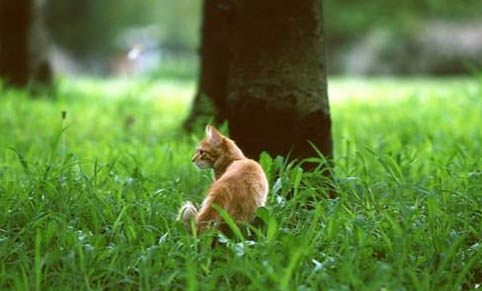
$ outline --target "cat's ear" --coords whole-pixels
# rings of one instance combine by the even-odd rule
[[[211,134],[211,127],[210,125],[206,125],[205,130],[206,137],[207,137],[209,138]]]
[[[222,136],[215,127],[208,125],[206,127],[206,135],[211,143],[216,146],[220,144],[222,140]]]

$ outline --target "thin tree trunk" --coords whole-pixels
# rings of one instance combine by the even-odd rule
[[[0,0],[0,78],[4,79],[8,84],[19,87],[24,87],[30,84],[49,84],[52,76],[50,66],[48,60],[48,39],[44,28],[42,16],[42,8],[43,0]]]
[[[203,9],[203,19],[201,35],[200,63],[200,71],[198,83],[198,90],[195,97],[190,114],[185,122],[185,126],[189,131],[193,126],[196,119],[201,118],[207,119],[214,117],[214,122],[219,123],[226,119],[226,110],[227,78],[229,69],[230,51],[230,40],[232,13],[233,7],[232,0],[204,0]]]
[[[273,155],[286,155],[290,153],[293,158],[313,157],[317,155],[308,141],[314,144],[329,159],[333,152],[331,124],[327,91],[322,0],[285,1],[267,0],[259,1],[247,0],[238,2],[235,24],[232,34],[232,57],[230,68],[227,105],[230,134],[247,155],[256,159],[263,150]]]

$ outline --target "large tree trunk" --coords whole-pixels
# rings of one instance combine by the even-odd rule
[[[51,71],[48,60],[48,41],[46,33],[44,29],[42,15],[42,8],[43,0],[0,0],[0,78],[5,80],[8,84],[19,87],[25,87],[31,83],[36,84],[49,84],[51,80]]]
[[[232,0],[204,0],[203,7],[203,20],[201,33],[200,66],[200,71],[198,83],[198,90],[195,97],[190,114],[185,123],[186,129],[191,129],[196,119],[201,118],[209,118],[214,116],[214,122],[219,123],[226,119],[227,74],[228,75],[230,55],[230,36],[232,24],[231,22],[232,18],[233,5]]]
[[[230,65],[227,105],[230,134],[247,156],[258,158],[261,151],[266,151],[273,155],[286,155],[290,153],[292,158],[303,158],[317,155],[308,141],[312,142],[329,159],[332,155],[332,144],[331,123],[327,93],[326,70],[322,4],[321,0],[286,1],[266,0],[261,1],[247,0],[240,1],[237,7],[235,23],[232,35],[232,58]]]

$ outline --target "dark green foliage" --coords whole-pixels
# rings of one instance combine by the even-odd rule
[[[118,0],[105,0],[101,1],[91,0],[49,0],[47,4],[47,23],[53,39],[60,46],[76,57],[96,57],[110,55],[124,48],[120,39],[123,32],[130,27],[144,27],[148,25],[158,26],[159,36],[164,48],[179,49],[192,51],[196,48],[197,38],[197,26],[199,18],[199,1],[182,0],[176,1],[162,1],[146,0],[140,1]]]
[[[87,55],[101,55],[107,51],[116,49],[116,38],[119,37],[119,32],[127,26],[142,23],[142,19],[135,19],[135,11],[145,15],[145,11],[140,9],[142,6],[132,1],[73,1],[53,0],[48,2],[47,9],[47,23],[52,35],[53,39],[75,56],[80,57]]]
[[[480,18],[480,12],[482,8],[481,2],[476,0],[455,1],[445,0],[422,0],[420,1],[412,0],[395,3],[390,1],[377,0],[369,1],[362,1],[350,0],[346,1],[324,0],[326,30],[328,37],[334,41],[349,38],[357,38],[371,29],[376,28],[385,28],[397,32],[401,32],[417,28],[421,22],[429,20],[442,19],[456,21],[476,20]]]

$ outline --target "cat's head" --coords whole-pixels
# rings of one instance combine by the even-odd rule
[[[215,127],[208,125],[206,128],[206,135],[197,148],[195,153],[192,158],[192,162],[200,169],[212,168],[216,168],[216,166],[229,160],[235,159],[240,157],[244,157],[241,151],[237,147],[232,140],[222,135]]]

